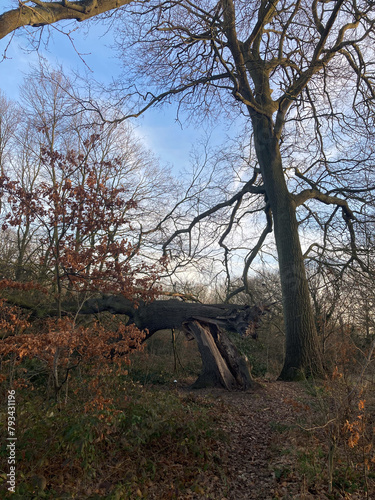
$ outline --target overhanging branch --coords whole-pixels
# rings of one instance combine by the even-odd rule
[[[28,26],[37,27],[50,25],[63,20],[75,20],[80,22],[130,3],[134,0],[84,0],[71,2],[64,0],[57,2],[45,2],[38,0],[33,1],[19,2],[20,6],[15,9],[7,11],[0,15],[0,39],[6,36],[21,27]]]
[[[256,244],[252,250],[251,250],[246,259],[242,278],[244,285],[238,288],[227,294],[226,301],[230,300],[235,296],[242,292],[246,292],[255,303],[255,301],[252,296],[248,281],[248,272],[251,265],[255,258],[258,254],[268,234],[272,232],[273,223],[272,214],[269,204],[267,204],[264,210],[266,215],[267,222],[266,226],[262,232]]]

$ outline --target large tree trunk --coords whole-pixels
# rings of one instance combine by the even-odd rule
[[[255,146],[266,191],[273,215],[275,237],[279,262],[280,277],[282,289],[284,318],[286,335],[285,360],[280,379],[289,380],[310,374],[319,375],[323,373],[320,351],[308,286],[302,251],[298,231],[298,224],[296,219],[295,204],[292,196],[288,191],[282,167],[282,162],[277,138],[274,137],[272,120],[263,115],[253,115]]]

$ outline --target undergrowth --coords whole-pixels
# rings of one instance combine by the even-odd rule
[[[222,475],[221,460],[215,451],[217,443],[225,438],[216,428],[215,404],[211,400],[153,387],[148,387],[126,380],[119,380],[114,387],[107,387],[106,393],[111,396],[111,403],[89,407],[86,401],[72,394],[64,404],[46,401],[41,392],[36,389],[17,389],[17,405],[16,490],[15,494],[6,491],[6,470],[2,471],[0,478],[4,489],[2,498],[106,498],[110,499],[159,498],[182,498],[186,494],[198,491],[204,494],[206,475]],[[5,463],[8,452],[5,436],[1,435],[0,454]],[[6,418],[2,413],[1,420]]]
[[[306,380],[301,383],[305,394],[299,399],[283,400],[293,412],[293,425],[288,427],[279,423],[275,424],[273,429],[275,437],[274,451],[288,458],[279,460],[293,465],[293,473],[289,479],[295,483],[295,477],[300,478],[301,487],[298,498],[325,498],[332,500],[345,498],[368,499],[375,498],[375,395],[372,363],[373,359],[374,343],[366,350],[358,350],[354,343],[341,341],[337,364],[325,380]],[[281,433],[279,438],[275,432]]]

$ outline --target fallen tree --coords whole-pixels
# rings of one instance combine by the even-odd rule
[[[108,294],[86,300],[79,309],[79,315],[95,315],[105,312],[123,316],[127,326],[133,325],[146,333],[144,341],[158,331],[163,330],[181,329],[190,340],[196,340],[202,361],[202,372],[192,387],[223,387],[229,390],[235,389],[246,390],[256,385],[252,378],[247,358],[240,353],[228,336],[226,332],[232,332],[244,337],[250,336],[257,339],[257,329],[262,316],[270,307],[229,304],[207,304],[188,302],[176,299],[147,301],[141,300],[133,301],[120,294]],[[25,292],[27,285],[10,283],[16,294],[12,296],[8,290],[5,306],[27,311],[27,318],[38,320],[57,317],[68,317],[73,313],[76,317],[78,305],[67,302],[62,303],[62,315],[58,316],[59,308],[50,306],[41,310],[40,306],[27,303]],[[17,330],[4,332],[3,338],[16,335]],[[111,341],[124,341],[128,340],[121,335]],[[109,357],[118,355],[117,348],[113,348]],[[20,296],[17,292],[19,287],[23,292]]]
[[[255,385],[251,375],[249,364],[246,357],[242,356],[224,331],[234,332],[242,336],[251,336],[255,339],[257,335],[257,329],[261,316],[266,312],[267,307],[227,304],[206,304],[186,302],[178,300],[157,300],[148,303],[141,301],[136,304],[122,296],[105,295],[86,302],[81,312],[85,314],[94,314],[107,311],[113,314],[121,314],[129,317],[128,324],[134,324],[139,328],[148,332],[146,338],[161,330],[178,328],[182,329],[189,339],[196,339],[202,360],[202,372],[192,387],[223,387],[229,390],[236,389],[246,390]]]

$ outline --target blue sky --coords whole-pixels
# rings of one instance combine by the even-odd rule
[[[88,72],[95,79],[104,83],[108,83],[119,74],[120,68],[119,63],[116,59],[114,50],[110,49],[111,35],[99,26],[90,25],[90,30],[86,30],[84,23],[72,35],[74,42],[74,48],[68,37],[55,28],[49,28],[51,34],[47,46],[42,45],[39,52],[53,66],[62,65],[64,71],[77,71],[81,73]],[[189,153],[192,147],[205,132],[205,128],[176,122],[176,106],[169,105],[162,108],[148,110],[143,117],[134,121],[139,136],[144,140],[146,146],[150,148],[160,159],[162,164],[174,165],[177,171],[188,165]],[[19,95],[19,86],[32,65],[39,65],[38,53],[27,50],[29,43],[21,30],[12,40],[8,48],[10,36],[0,41],[0,55],[7,48],[6,59],[0,63],[0,88],[9,98],[16,99]],[[212,134],[212,141],[217,144],[222,140],[224,132],[222,127],[218,125]],[[85,64],[81,59],[77,52],[81,54]],[[29,33],[35,33],[31,27]]]

